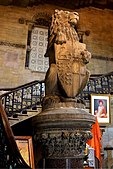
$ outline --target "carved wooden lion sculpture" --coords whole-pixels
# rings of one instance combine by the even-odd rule
[[[78,33],[77,35],[76,26],[79,20],[79,16],[77,12],[71,12],[59,10],[55,10],[55,12],[53,16],[52,17],[52,21],[51,26],[49,32],[49,39],[48,44],[47,51],[45,56],[49,56],[49,62],[50,66],[47,72],[45,80],[46,88],[46,95],[55,95],[64,97],[69,98],[73,98],[79,94],[79,93],[85,86],[89,77],[89,72],[86,68],[86,65],[91,57],[91,55],[86,49],[86,45],[82,43],[79,42]]]

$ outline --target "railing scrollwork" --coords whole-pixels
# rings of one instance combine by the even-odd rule
[[[37,104],[37,106],[41,106],[42,99],[44,96],[45,89],[44,88],[44,82],[42,81],[35,81],[30,83],[29,83],[25,85],[18,87],[14,89],[10,92],[6,93],[2,95],[1,96],[3,105],[7,114],[9,117],[15,115],[16,113],[20,113],[25,110],[27,109],[34,108]]]
[[[90,100],[90,94],[96,93],[97,94],[112,94],[113,92],[113,72],[109,72],[111,73],[101,75],[99,76],[91,76],[84,90],[83,90],[79,96],[80,98],[86,100]]]

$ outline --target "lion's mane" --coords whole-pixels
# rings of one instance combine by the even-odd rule
[[[71,12],[59,10],[55,10],[55,12],[53,16],[52,17],[52,21],[51,25],[50,30],[49,42],[52,43],[52,42],[57,44],[61,44],[66,43],[66,42],[71,40],[72,41],[79,41],[78,35],[74,26],[75,26],[77,25],[73,25],[70,20],[70,16],[74,15],[78,17],[78,13],[74,12]]]

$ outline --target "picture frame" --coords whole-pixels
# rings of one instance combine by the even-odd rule
[[[35,169],[34,164],[34,157],[33,148],[32,137],[30,136],[15,136],[15,139],[19,150],[23,158],[28,165],[33,169]]]
[[[91,114],[96,116],[99,123],[104,124],[109,124],[111,120],[110,117],[110,95],[108,94],[91,94]]]

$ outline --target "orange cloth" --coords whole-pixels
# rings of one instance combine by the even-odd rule
[[[92,125],[92,129],[91,132],[93,136],[93,138],[92,139],[87,141],[87,144],[93,148],[94,148],[95,152],[95,156],[97,157],[100,162],[101,165],[101,152],[100,154],[101,148],[101,137],[102,137],[100,128],[98,123],[97,116],[96,119],[95,124]]]

